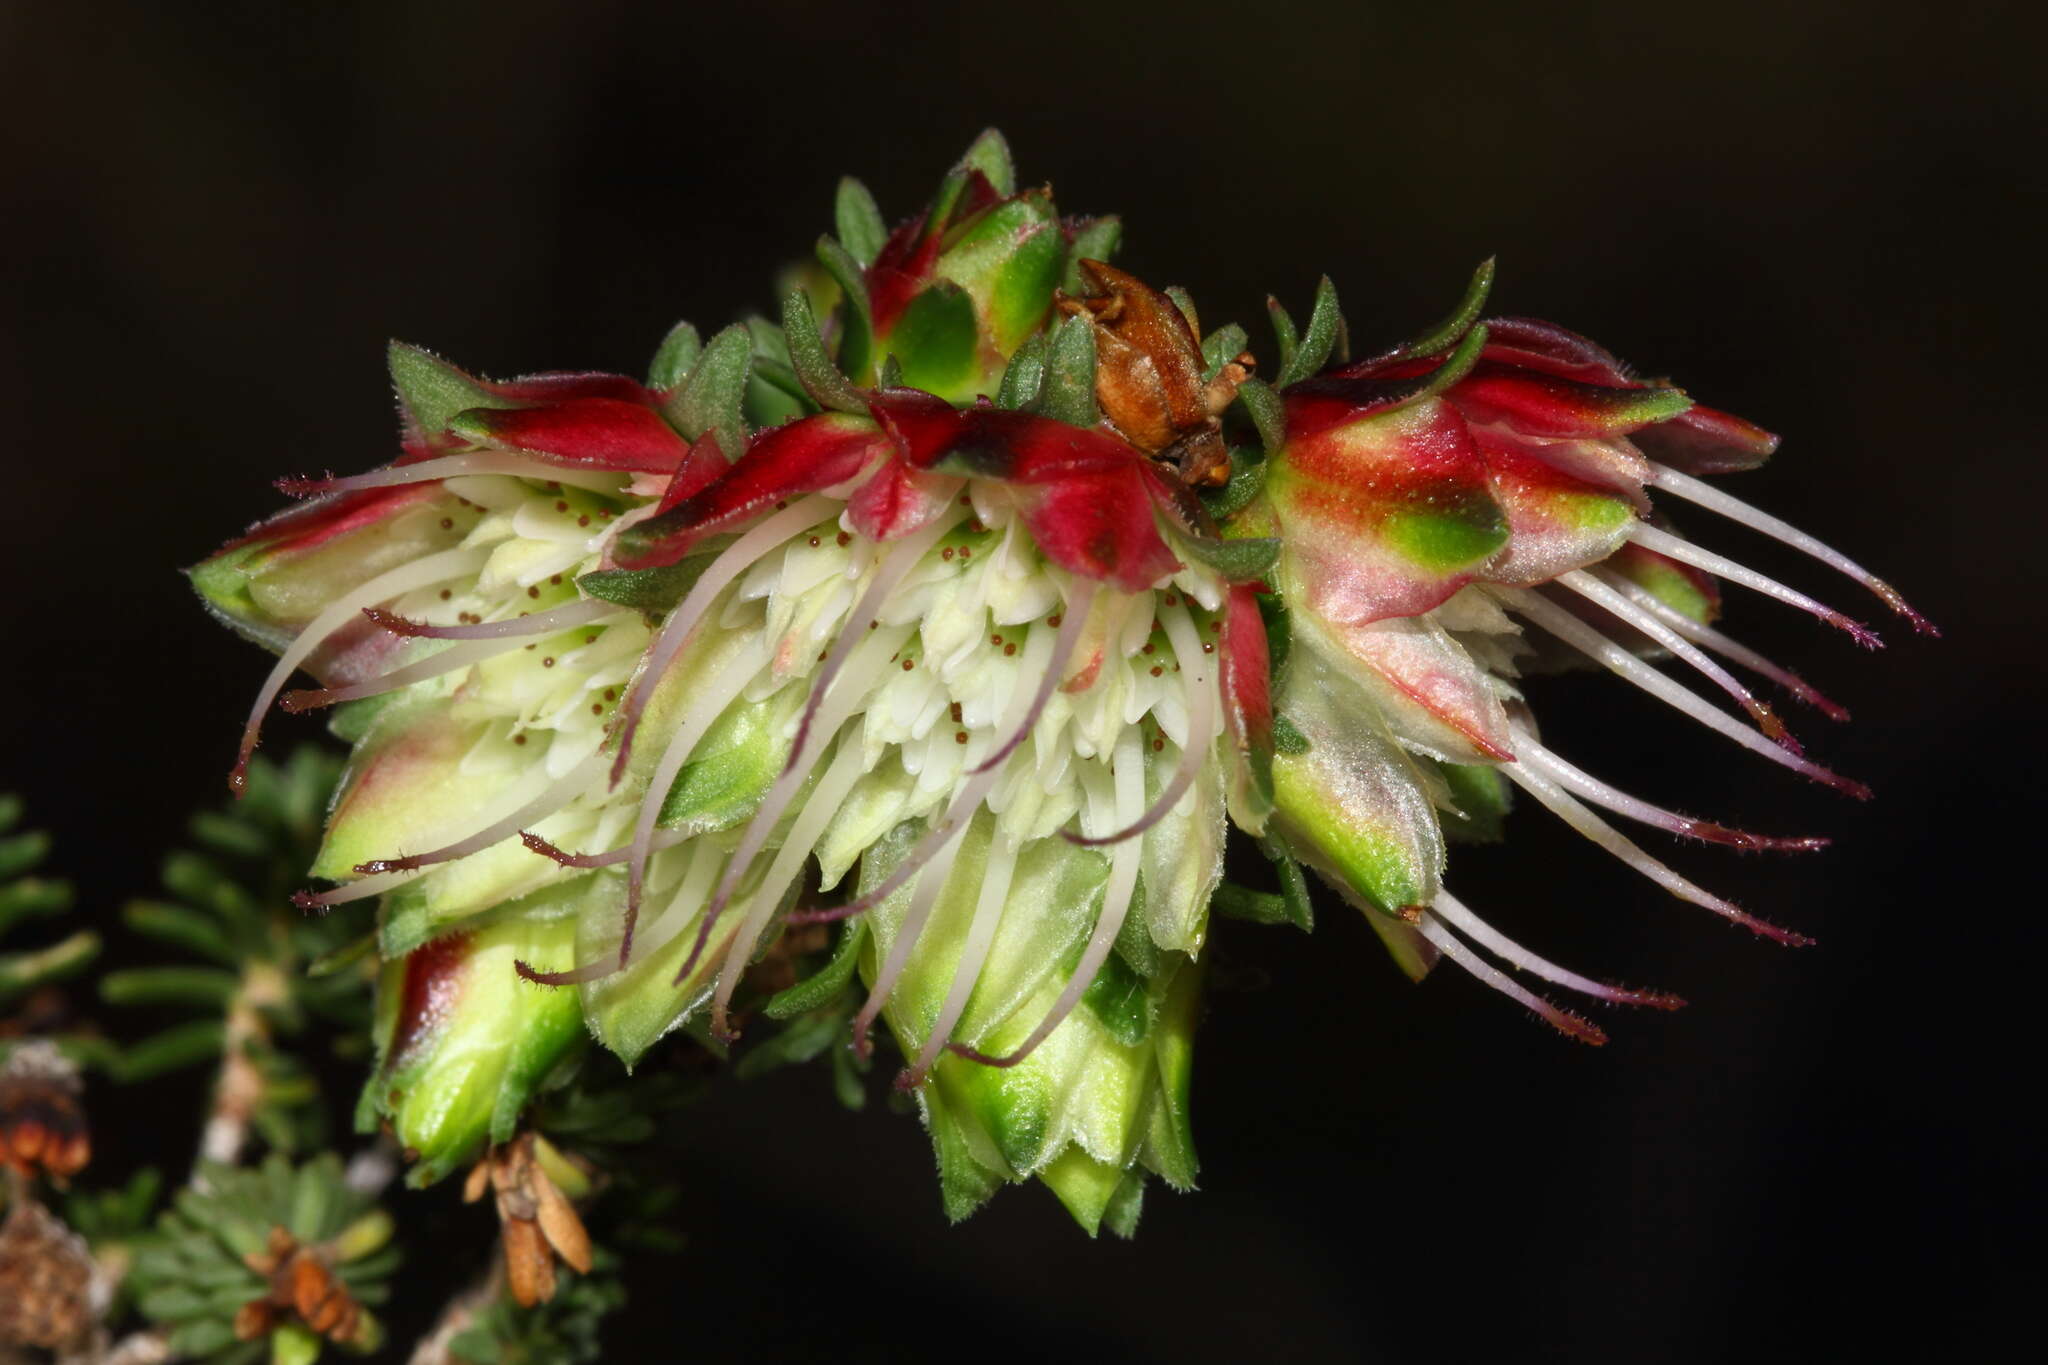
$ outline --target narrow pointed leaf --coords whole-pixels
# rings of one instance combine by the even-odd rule
[[[845,412],[866,413],[866,399],[836,367],[827,353],[807,296],[800,290],[794,290],[785,298],[783,306],[783,328],[796,377],[807,394],[823,408]]]
[[[863,183],[853,177],[843,177],[839,183],[835,203],[835,233],[849,254],[862,267],[872,264],[888,236],[886,223],[872,194]]]

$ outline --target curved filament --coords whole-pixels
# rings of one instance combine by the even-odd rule
[[[821,495],[812,495],[762,520],[717,556],[667,618],[649,646],[638,677],[621,703],[618,714],[619,742],[610,779],[615,786],[623,775],[648,701],[674,658],[717,596],[753,563],[803,529],[829,517],[837,505]]]
[[[1716,629],[1698,621],[1659,599],[1653,592],[1611,570],[1595,570],[1596,576],[1660,619],[1674,631],[1706,649],[1778,684],[1800,701],[1812,706],[1833,721],[1846,722],[1851,718],[1847,709],[1837,704],[1800,677]]]
[[[490,552],[480,549],[455,549],[429,555],[375,577],[347,593],[312,618],[280,655],[248,716],[236,762],[230,774],[230,788],[239,796],[245,788],[247,763],[258,744],[262,719],[292,673],[331,635],[357,618],[364,608],[439,582],[480,571]]]
[[[1018,848],[998,829],[993,838],[974,913],[944,1002],[916,1059],[894,1082],[899,1089],[910,1090],[920,1084],[951,1039],[951,1033],[964,1013],[991,951],[1015,873]]]
[[[535,796],[464,838],[424,853],[371,860],[355,865],[355,872],[367,876],[390,872],[406,872],[468,856],[516,834],[526,826],[546,818],[581,796],[601,774],[604,760],[601,753],[592,753],[559,778],[546,783]],[[536,782],[532,780],[515,789],[515,793],[530,789]],[[536,780],[545,781],[545,767],[536,770]]]
[[[1715,683],[1751,716],[1765,735],[1797,755],[1804,752],[1772,710],[1737,679],[1662,622],[1658,617],[1640,608],[1605,583],[1582,570],[1572,570],[1561,575],[1554,581],[1612,614]]]
[[[349,477],[291,478],[278,480],[275,486],[288,496],[301,497],[404,485],[470,475],[507,475],[616,494],[628,475],[617,472],[552,465],[502,452],[477,452],[440,457],[388,467]]]
[[[1504,764],[1501,771],[1580,834],[1677,897],[1707,909],[1762,936],[1790,946],[1808,946],[1812,940],[1746,913],[1729,901],[1709,893],[1641,850],[1637,845],[1597,817],[1529,763]]]
[[[1825,837],[1765,836],[1682,815],[1653,805],[1611,787],[1541,746],[1532,732],[1517,726],[1512,727],[1518,760],[1524,762],[1583,799],[1622,816],[1681,837],[1752,851],[1818,851],[1831,843]]]
[[[1429,911],[1513,967],[1553,983],[1610,1003],[1645,1006],[1669,1010],[1681,1008],[1687,1003],[1678,996],[1664,992],[1613,987],[1591,979],[1550,962],[1509,939],[1445,891],[1440,890]]]
[[[498,621],[447,626],[422,622],[379,608],[365,608],[363,614],[375,624],[391,633],[411,637],[457,640],[488,640],[512,637],[543,636],[624,614],[628,609],[601,599],[586,599],[536,613],[524,614]]]
[[[1845,632],[1866,648],[1880,648],[1883,642],[1870,628],[1819,602],[1762,574],[1655,527],[1638,523],[1630,533],[1629,539],[1647,549],[1731,582],[1737,583],[1804,611]]]
[[[958,1043],[946,1045],[950,1051],[986,1065],[1005,1068],[1021,1063],[1068,1018],[1102,967],[1128,915],[1136,884],[1141,845],[1130,840],[1115,847],[1103,907],[1084,952],[1059,997],[1038,1025],[1014,1051],[996,1057]],[[1127,729],[1119,739],[1114,761],[1116,819],[1130,821],[1143,801],[1143,748],[1135,730]]]
[[[1163,610],[1160,620],[1183,667],[1187,721],[1186,740],[1174,772],[1157,799],[1135,822],[1111,834],[1093,838],[1062,831],[1068,841],[1087,848],[1111,845],[1142,835],[1174,809],[1198,776],[1202,765],[1211,757],[1217,696],[1197,632],[1184,606]]]
[[[856,734],[843,738],[841,745],[789,832],[754,897],[753,905],[737,930],[723,962],[713,1002],[711,1030],[715,1037],[731,1038],[728,1017],[729,1003],[753,948],[791,883],[802,873],[804,863],[864,769],[862,746]],[[707,911],[693,960],[707,935],[713,911]],[[727,878],[739,860],[737,855],[728,863]],[[689,975],[690,963],[679,974],[679,980]]]
[[[1666,466],[1650,462],[1651,485],[1706,508],[1801,551],[1865,586],[1896,612],[1907,619],[1918,633],[1939,636],[1939,629],[1906,602],[1894,588],[1846,556],[1786,522],[1737,499],[1710,484]]]
[[[1416,927],[1441,953],[1484,984],[1524,1005],[1567,1036],[1592,1045],[1603,1045],[1607,1040],[1605,1033],[1590,1022],[1529,992],[1475,953],[1446,928],[1443,922],[1432,911],[1424,911]]]
[[[1696,721],[1777,764],[1860,799],[1869,799],[1870,789],[1791,752],[1739,724],[1684,687],[1672,681],[1556,603],[1528,590],[1493,587],[1486,589],[1513,610],[1628,681],[1651,693]],[[1502,769],[1512,773],[1512,763]]]

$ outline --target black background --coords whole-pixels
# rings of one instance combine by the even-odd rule
[[[1671,861],[1822,945],[1782,951],[1667,898],[1529,810],[1503,848],[1456,853],[1451,886],[1532,945],[1592,972],[1679,989],[1695,1003],[1681,1014],[1601,1014],[1616,1041],[1600,1052],[1571,1045],[1452,971],[1412,988],[1353,918],[1329,906],[1315,936],[1225,924],[1195,1090],[1204,1190],[1153,1196],[1137,1242],[1086,1241],[1042,1189],[1021,1187],[949,1230],[914,1119],[840,1111],[811,1072],[719,1088],[684,1155],[686,1254],[636,1263],[612,1358],[1080,1359],[1768,1359],[1972,1347],[2034,1287],[2018,1240],[2040,1217],[2026,1097],[2036,1088],[2038,754],[2040,433],[2037,295],[2042,117],[2024,6],[1076,6],[1033,0],[930,8],[496,3],[328,7],[68,2],[0,5],[0,113],[7,324],[0,328],[7,635],[0,784],[27,790],[95,914],[144,888],[193,803],[214,800],[263,659],[207,622],[173,571],[273,505],[272,476],[379,464],[393,449],[381,344],[396,334],[492,374],[584,366],[635,372],[678,316],[708,329],[771,302],[771,273],[828,227],[836,176],[864,176],[891,215],[908,214],[979,127],[1001,124],[1028,180],[1051,179],[1065,210],[1126,215],[1126,265],[1254,328],[1269,288],[1303,312],[1318,272],[1332,272],[1360,342],[1397,339],[1445,310],[1478,257],[1501,254],[1495,310],[1549,316],[1788,436],[1773,465],[1728,484],[1892,576],[1949,633],[1868,656],[1802,617],[1735,594],[1729,627],[1809,674],[1858,713],[1852,728],[1796,714],[1809,746],[1880,793],[1862,808],[1747,758],[1599,675],[1552,681],[1535,693],[1552,744],[1644,795],[1762,829],[1835,835],[1832,851],[1795,860],[1677,848]],[[1855,587],[1697,513],[1693,530],[1864,615],[1882,615]],[[109,1164],[186,1130],[139,1105],[99,1098]],[[470,1246],[485,1235],[479,1211],[448,1224]]]

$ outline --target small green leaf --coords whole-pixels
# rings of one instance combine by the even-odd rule
[[[1045,374],[1047,342],[1043,332],[1031,335],[1012,355],[1004,374],[996,401],[998,407],[1012,410],[1028,407],[1036,400],[1042,388]]]
[[[1287,920],[1306,932],[1313,932],[1314,914],[1310,899],[1308,882],[1300,864],[1276,835],[1259,841],[1261,850],[1273,863],[1281,884],[1281,895],[1285,903]]]
[[[812,1060],[838,1041],[847,1021],[837,1012],[819,1011],[799,1015],[779,1031],[762,1042],[745,1050],[734,1068],[734,1074],[740,1079],[750,1079],[786,1065],[797,1065]]]
[[[1267,465],[1261,452],[1247,448],[1231,448],[1231,473],[1228,481],[1222,489],[1198,491],[1198,495],[1212,518],[1220,522],[1239,512],[1257,498],[1266,481]]]
[[[6,1000],[43,984],[68,977],[80,971],[96,957],[101,947],[99,934],[83,929],[52,945],[35,951],[0,955],[0,1000]]]
[[[186,906],[163,902],[139,900],[128,903],[122,910],[122,921],[134,932],[226,965],[238,963],[245,949],[239,949],[223,934],[217,921]]]
[[[744,324],[734,324],[717,333],[706,345],[683,386],[664,400],[663,410],[669,421],[692,442],[713,428],[742,442],[747,434],[741,413],[754,346],[753,336]]]
[[[1276,387],[1282,388],[1318,373],[1325,365],[1335,344],[1340,318],[1336,292],[1329,278],[1325,276],[1319,281],[1307,329],[1284,363],[1276,380]]]
[[[1286,374],[1292,365],[1299,343],[1299,331],[1288,312],[1275,296],[1269,295],[1267,301],[1267,311],[1276,336],[1278,359],[1276,374]]]
[[[1013,159],[1006,141],[998,130],[992,127],[983,131],[962,157],[957,168],[979,170],[999,195],[1007,197],[1016,193],[1016,179]]]
[[[1145,982],[1124,960],[1120,954],[1112,953],[1105,960],[1102,967],[1083,995],[1083,1003],[1117,1042],[1127,1047],[1139,1044],[1147,1035],[1149,1022]]]
[[[1203,377],[1205,382],[1214,380],[1224,366],[1244,352],[1248,339],[1245,329],[1234,323],[1228,323],[1203,339],[1201,346],[1205,367]]]
[[[154,1035],[126,1051],[113,1068],[115,1078],[125,1084],[145,1080],[193,1064],[217,1059],[222,1046],[223,1026],[219,1019],[204,1019],[177,1026]]]
[[[1456,812],[1440,811],[1439,822],[1447,836],[1474,843],[1496,843],[1504,838],[1506,817],[1511,807],[1512,786],[1497,768],[1482,764],[1457,764],[1438,761],[1436,766],[1448,785]]]
[[[47,854],[51,843],[50,835],[43,831],[32,831],[0,840],[0,879],[12,879],[36,867]]]
[[[1177,285],[1169,285],[1162,291],[1175,306],[1187,323],[1192,334],[1199,337],[1201,333],[1198,311],[1191,296],[1185,288]]]
[[[1276,752],[1288,755],[1299,755],[1309,752],[1311,745],[1306,737],[1293,722],[1284,715],[1276,715],[1273,723],[1274,745]]]
[[[686,320],[676,324],[665,337],[651,362],[646,387],[664,395],[675,389],[685,381],[702,352],[703,347],[696,328]]]
[[[238,818],[237,814],[218,811],[201,811],[192,817],[189,828],[194,839],[213,851],[244,858],[260,858],[269,853],[273,846],[272,835],[258,823]]]
[[[1428,382],[1398,406],[1405,406],[1438,396],[1464,378],[1476,365],[1486,344],[1488,329],[1484,323],[1475,323],[1469,328],[1445,362],[1430,375]]]
[[[852,979],[867,929],[865,921],[857,921],[842,929],[832,957],[818,972],[773,996],[761,1009],[771,1019],[786,1020],[819,1008],[835,999]]]
[[[844,177],[839,181],[835,203],[835,233],[851,257],[862,267],[871,266],[888,238],[888,229],[875,198],[863,183],[851,177]]]
[[[335,975],[361,962],[375,950],[377,933],[372,930],[318,957],[307,966],[304,973],[309,979],[320,979]]]
[[[1210,906],[1211,912],[1222,917],[1269,925],[1291,922],[1287,898],[1280,893],[1260,891],[1225,881],[1216,888]]]
[[[835,1049],[832,1055],[833,1081],[835,1096],[841,1105],[848,1110],[859,1111],[865,1108],[867,1097],[863,1076],[862,1064],[855,1058],[852,1048]]]
[[[1118,1237],[1129,1239],[1135,1236],[1141,1215],[1147,1173],[1134,1165],[1125,1174],[1102,1211],[1102,1225]]]
[[[1284,446],[1286,427],[1284,407],[1277,393],[1261,379],[1249,378],[1237,389],[1237,400],[1243,404],[1257,431],[1266,454],[1269,458]]]
[[[67,882],[40,878],[24,878],[0,885],[0,934],[4,934],[16,924],[29,918],[44,918],[62,913],[72,905],[74,888]]]
[[[1190,537],[1183,542],[1190,555],[1220,573],[1232,583],[1246,583],[1259,579],[1278,562],[1282,543],[1276,538],[1256,538],[1213,540]]]
[[[783,329],[796,377],[809,397],[823,408],[864,415],[869,411],[864,397],[836,367],[827,352],[807,296],[800,290],[792,290],[783,302]]]
[[[1412,356],[1430,356],[1448,350],[1470,330],[1483,309],[1495,277],[1495,259],[1490,257],[1480,263],[1474,272],[1457,307],[1435,326],[1401,347],[1401,354]]]
[[[872,309],[863,267],[834,237],[825,234],[819,238],[816,247],[817,258],[841,290],[839,365],[857,381],[866,374],[874,362]]]
[[[1061,290],[1070,295],[1078,295],[1084,292],[1085,284],[1080,274],[1079,263],[1083,258],[1109,262],[1121,245],[1122,227],[1120,218],[1112,215],[1087,221],[1072,231],[1068,257],[1061,283]]]
[[[223,1008],[236,991],[240,981],[237,974],[216,968],[169,966],[122,970],[106,973],[99,981],[99,992],[103,1000],[115,1005],[173,1004]]]
[[[1050,341],[1043,386],[1035,407],[1040,415],[1082,427],[1094,427],[1100,419],[1095,397],[1096,351],[1093,327],[1084,320],[1071,318],[1064,320]]]
[[[424,349],[394,340],[387,345],[387,360],[390,376],[406,415],[426,437],[440,436],[459,412],[474,408],[504,409],[522,406],[517,402],[489,391],[464,371]]]

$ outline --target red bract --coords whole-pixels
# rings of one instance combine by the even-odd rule
[[[926,525],[951,495],[954,480],[970,477],[1011,485],[1034,541],[1052,561],[1077,574],[1137,592],[1181,568],[1159,531],[1155,509],[1179,519],[1187,514],[1170,475],[1115,435],[1023,412],[978,406],[961,409],[920,390],[882,389],[870,397],[870,418],[827,412],[762,433],[724,475],[622,536],[617,561],[629,569],[674,563],[705,537],[729,529],[779,502],[862,479],[850,502],[862,533],[886,541]]]

